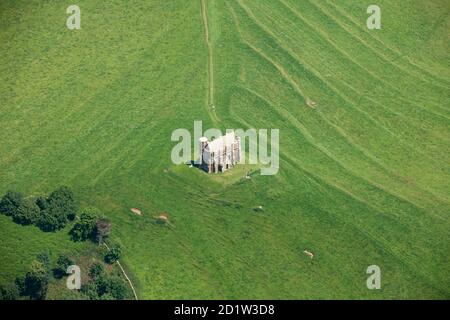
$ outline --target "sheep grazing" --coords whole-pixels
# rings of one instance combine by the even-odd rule
[[[304,250],[303,253],[304,253],[312,259],[314,258],[314,253],[310,252],[312,251]]]
[[[134,208],[129,209],[132,210],[130,211],[137,215],[142,215],[142,211],[140,209]]]
[[[263,206],[259,205],[261,206],[257,206],[252,209],[256,212],[263,212],[264,210]]]
[[[164,212],[160,214],[156,217],[155,217],[158,223],[164,224],[169,223],[169,215],[165,212]]]

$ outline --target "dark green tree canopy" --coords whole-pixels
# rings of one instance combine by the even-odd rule
[[[10,191],[8,191],[1,200],[0,203],[0,213],[10,216],[14,215],[18,208],[19,208],[23,201],[23,196],[21,193]]]
[[[64,226],[64,224],[61,224],[56,215],[55,215],[51,213],[46,210],[42,212],[41,213],[38,223],[38,227],[42,230],[46,232],[56,231]]]
[[[112,247],[106,254],[105,257],[105,262],[111,264],[115,262],[120,259],[122,252],[121,247],[117,245],[117,246]]]
[[[16,223],[24,225],[35,224],[39,220],[40,216],[40,209],[35,203],[35,202],[29,199],[24,199],[17,209],[13,214],[13,219]]]
[[[66,275],[67,270],[69,266],[74,264],[74,262],[66,255],[63,254],[59,255],[57,259],[55,268],[53,269],[53,273],[55,277],[59,279]]]
[[[49,197],[46,199],[42,197],[36,200],[37,205],[41,208],[41,216],[37,225],[44,231],[55,231],[64,228],[67,222],[75,217],[77,206],[72,191],[67,187],[63,186],[51,193]]]
[[[64,216],[66,220],[67,219],[73,219],[76,213],[77,209],[77,205],[75,200],[74,195],[70,188],[66,187],[67,186],[62,186],[50,194],[47,200],[49,206],[53,207],[53,211],[58,211],[58,215]]]
[[[19,298],[19,292],[16,286],[14,285],[0,285],[0,300],[15,300]]]
[[[73,220],[76,215],[77,205],[72,191],[67,187],[63,186],[52,192],[48,198],[40,196],[33,201],[28,199],[24,199],[21,193],[8,191],[0,201],[0,213],[11,216],[15,222],[24,225],[31,224],[35,224],[44,231],[55,231],[63,228],[69,220]]]
[[[75,224],[69,233],[74,241],[85,241],[89,239],[94,240],[95,234],[96,225],[97,217],[96,212],[91,210],[85,210],[81,215],[79,220]]]
[[[40,197],[36,198],[36,204],[42,211],[46,209],[48,205],[48,203],[47,198],[43,196],[38,196]]]
[[[40,300],[45,299],[47,292],[49,280],[49,274],[46,268],[42,262],[36,260],[32,262],[29,270],[26,274],[23,280],[23,294],[30,297],[30,298]]]
[[[89,276],[94,280],[95,280],[104,274],[104,267],[102,263],[97,262],[92,265],[89,272]]]
[[[127,285],[124,279],[123,279],[119,277],[110,277],[109,282],[108,293],[115,299],[122,300],[126,298],[127,292]]]
[[[113,275],[108,275],[105,271],[103,264],[97,262],[91,266],[89,274],[92,280],[92,283],[88,284],[81,290],[91,298],[89,299],[102,299],[100,300],[108,299],[106,300],[115,299],[125,299],[129,294],[127,284],[123,278]]]

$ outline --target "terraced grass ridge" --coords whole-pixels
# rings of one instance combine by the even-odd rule
[[[28,195],[46,194],[63,184],[72,188],[83,206],[97,206],[113,223],[113,238],[124,246],[122,262],[143,299],[450,299],[449,279],[450,84],[449,43],[450,7],[448,0],[377,0],[382,12],[382,30],[367,30],[367,8],[373,1],[293,0],[215,0],[75,1],[81,10],[81,30],[68,30],[66,25],[68,1],[4,0],[0,1],[0,194],[12,189]],[[176,128],[193,129],[194,120],[202,120],[204,128],[280,129],[280,172],[274,176],[252,175],[252,179],[243,179],[247,167],[238,167],[224,174],[210,175],[188,166],[172,164],[170,156],[174,143],[169,139]],[[0,283],[10,282],[25,270],[38,252],[48,248],[54,256],[61,252],[82,252],[85,244],[71,242],[66,230],[47,234],[34,227],[17,226],[11,219],[0,214]],[[367,267],[374,264],[382,270],[382,290],[367,290]],[[169,214],[170,226],[154,223],[161,211]],[[312,260],[302,251],[309,250],[316,254]],[[129,208],[140,208],[142,215],[133,214]]]

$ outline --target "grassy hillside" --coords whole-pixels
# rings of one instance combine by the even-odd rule
[[[81,30],[71,31],[65,27],[67,1],[4,0],[0,2],[0,194],[11,188],[27,194],[47,193],[61,185],[71,186],[84,204],[100,207],[113,222],[115,237],[124,247],[124,262],[136,281],[141,299],[196,298],[279,298],[298,299],[329,298],[450,298],[449,238],[450,80],[448,31],[450,22],[450,7],[447,0],[378,0],[383,12],[383,30],[369,31],[366,27],[368,1],[294,0],[218,0],[76,1],[81,9]],[[193,120],[203,120],[204,128],[280,128],[280,172],[274,176],[254,175],[251,180],[240,179],[243,170],[212,177],[196,169],[171,164],[171,132],[179,127],[193,130]],[[65,234],[44,234],[37,229],[20,227],[0,216],[0,280],[7,281],[23,270],[41,247],[55,251],[78,250]],[[382,269],[382,290],[372,292],[366,288],[366,268],[374,263]],[[164,210],[169,213],[172,227],[157,225],[153,217]],[[144,216],[130,214],[130,207],[142,208]],[[317,255],[312,261],[301,251],[310,249]],[[253,207],[263,205],[264,212],[254,212]],[[312,100],[318,104],[315,110],[307,106]]]

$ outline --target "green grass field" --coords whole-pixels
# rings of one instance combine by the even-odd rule
[[[45,194],[64,184],[72,188],[84,206],[97,206],[113,221],[114,238],[124,246],[123,261],[143,299],[412,299],[450,298],[450,213],[450,57],[449,42],[450,6],[448,0],[377,0],[382,10],[382,30],[366,29],[367,8],[373,1],[291,0],[217,0],[75,1],[81,9],[81,30],[66,29],[66,1],[1,0],[0,9],[0,194],[12,189],[28,194]],[[251,180],[240,179],[243,169],[213,177],[187,166],[174,166],[171,161],[171,132],[179,127],[193,130],[193,120],[203,120],[203,127],[280,129],[280,172],[274,176],[253,175]],[[21,227],[0,215],[0,283],[9,281],[25,270],[38,251],[48,248],[53,253],[82,251],[84,246],[70,241],[66,231],[48,235],[33,227]],[[374,263],[382,269],[382,290],[368,290],[366,268]],[[154,216],[163,211],[170,213],[171,228],[154,223]],[[142,208],[144,216],[132,215],[131,207]],[[316,255],[312,262],[302,251],[311,249]],[[316,101],[316,109],[308,108],[307,101]],[[264,212],[254,212],[253,207],[263,205]]]

